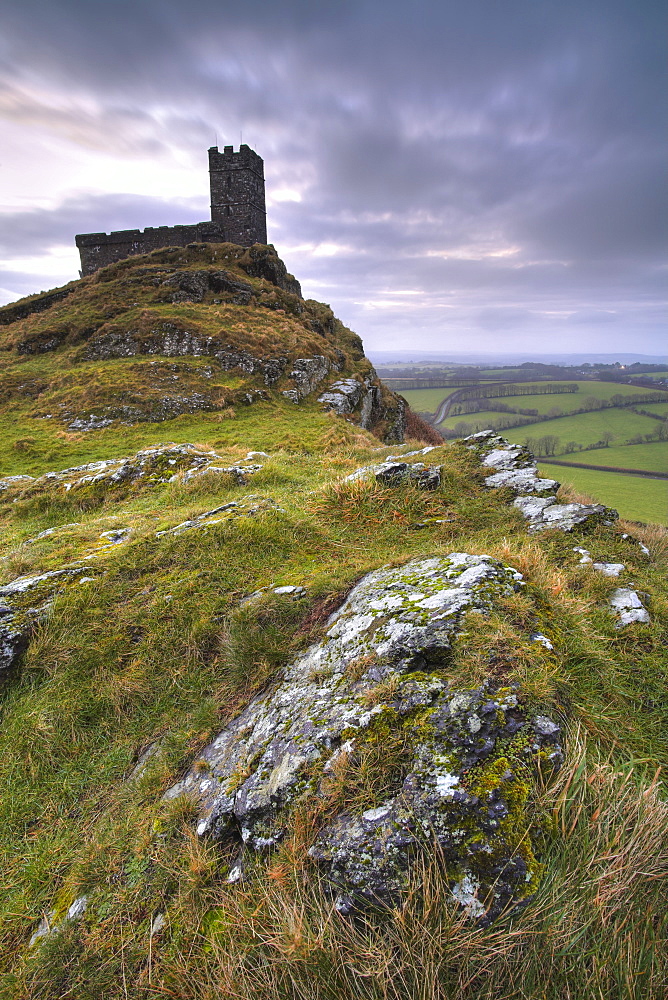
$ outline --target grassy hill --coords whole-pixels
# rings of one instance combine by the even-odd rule
[[[380,386],[357,338],[320,303],[305,302],[271,249],[222,246],[163,251],[117,264],[68,287],[63,298],[34,297],[0,311],[3,429],[0,492],[1,617],[8,667],[0,672],[0,857],[0,997],[15,1000],[194,998],[358,1000],[590,996],[655,998],[666,983],[668,820],[663,776],[668,756],[666,531],[623,522],[594,507],[570,530],[531,531],[509,485],[491,488],[483,449],[457,441],[422,452],[430,432],[410,415],[404,444],[401,401]],[[316,658],[280,709],[300,728],[299,701],[311,690],[319,709],[303,719],[303,740],[315,739],[340,702],[328,702],[333,673],[348,715],[324,752],[287,760],[298,771],[292,799],[281,799],[287,758],[274,758],[262,780],[261,746],[223,781],[211,767],[212,741],[233,730],[232,754],[244,738],[243,713],[274,704],[306,650],[323,650],[338,627],[338,643],[376,642],[338,668]],[[370,871],[388,844],[409,866],[390,899],[339,901],[344,855],[328,863],[322,838],[364,837],[391,807],[396,818],[375,855],[356,852]],[[168,794],[185,779],[237,800],[255,777],[261,783],[242,823],[204,830],[193,796]],[[332,618],[369,575],[393,581],[353,618]],[[641,595],[650,620],[622,626],[610,603],[619,587]],[[408,621],[397,617],[400,600],[408,600],[421,643],[394,657],[385,651]],[[597,561],[624,565],[614,579],[582,560],[582,547]],[[461,869],[490,866],[486,891]],[[277,809],[283,831],[250,826]],[[446,827],[410,819],[409,800]],[[263,738],[278,747],[287,730],[266,725]],[[434,584],[423,603],[418,565]],[[549,742],[561,732],[563,766]]]

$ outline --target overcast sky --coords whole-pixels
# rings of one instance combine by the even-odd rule
[[[265,158],[269,237],[309,296],[329,302],[343,321],[361,334],[368,349],[583,351],[665,353],[666,347],[666,4],[657,0],[246,0],[4,0],[0,14],[0,302],[69,281],[79,273],[75,233],[200,221],[209,218],[206,148],[247,142]]]

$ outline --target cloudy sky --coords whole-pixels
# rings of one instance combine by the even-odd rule
[[[341,319],[362,335],[368,349],[532,351],[666,352],[665,308],[666,8],[659,0],[402,0],[4,0],[0,14],[0,301],[6,302],[78,276],[75,233],[200,221],[209,218],[206,149],[246,141],[266,160],[269,238],[310,296],[329,302]]]

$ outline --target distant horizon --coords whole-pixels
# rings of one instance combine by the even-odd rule
[[[581,364],[632,364],[636,362],[648,364],[668,364],[668,355],[649,355],[617,352],[609,353],[558,353],[541,354],[537,352],[511,352],[505,353],[501,350],[488,352],[422,351],[418,349],[410,350],[397,349],[388,351],[369,349],[364,352],[375,363],[390,363],[394,360],[400,363],[418,363],[426,361],[460,364],[477,362],[487,364],[494,363],[507,364],[532,362],[548,364],[576,365]]]

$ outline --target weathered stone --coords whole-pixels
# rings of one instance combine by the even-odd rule
[[[543,766],[559,766],[558,726],[549,731],[544,715],[531,722],[519,707],[515,690],[487,685],[473,691],[452,691],[442,670],[465,611],[485,612],[498,597],[522,587],[521,574],[489,557],[455,552],[446,557],[415,560],[399,568],[382,568],[366,576],[329,620],[326,636],[286,668],[276,686],[256,698],[202,753],[193,769],[165,794],[168,799],[188,794],[197,810],[197,833],[241,838],[247,849],[262,850],[281,839],[292,805],[303,794],[318,794],[337,760],[352,758],[382,726],[404,731],[411,751],[406,777],[397,779],[396,790],[384,803],[337,817],[321,834],[311,851],[340,893],[339,905],[343,911],[363,901],[392,903],[404,887],[413,860],[433,837],[444,852],[454,894],[466,879],[478,904],[466,907],[475,916],[491,920],[508,902],[524,898],[536,889],[539,868],[532,853],[528,817],[516,805],[526,803],[539,759]],[[234,879],[241,876],[243,861],[235,867]]]
[[[557,481],[539,478],[538,469],[530,452],[522,446],[512,445],[493,430],[484,430],[463,439],[467,446],[480,456],[482,465],[499,470],[485,479],[485,484],[491,488],[509,487],[517,494],[513,504],[529,522],[528,530],[533,533],[553,528],[569,532],[579,525],[599,523],[611,524],[619,517],[616,511],[598,504],[589,505],[577,503],[557,504],[556,493],[560,485]]]
[[[594,562],[591,567],[597,571],[602,573],[607,576],[612,577],[618,577],[625,569],[625,565],[620,563]]]
[[[609,602],[618,620],[617,629],[632,624],[650,622],[650,617],[636,591],[628,588],[618,588],[613,593]]]
[[[409,463],[389,460],[377,465],[361,467],[343,479],[347,482],[353,482],[358,480],[375,478],[377,482],[386,485],[395,486],[405,482],[410,482],[422,489],[431,490],[437,489],[441,481],[441,471],[439,466],[426,466],[422,463]]]
[[[135,456],[104,460],[45,474],[37,479],[22,477],[9,477],[0,481],[0,490],[25,487],[32,491],[59,488],[66,492],[87,488],[125,486],[137,484],[152,486],[175,481],[182,475],[185,483],[196,476],[211,473],[228,473],[240,484],[245,483],[248,476],[258,471],[263,466],[256,464],[226,466],[218,464],[224,460],[215,451],[206,451],[188,443],[159,445],[139,451]]]
[[[185,301],[201,302],[208,293],[228,295],[231,302],[238,305],[248,305],[253,294],[252,286],[235,278],[226,270],[199,270],[177,271],[162,282],[163,286],[175,287],[177,290],[172,297],[173,303]]]
[[[278,512],[283,510],[268,498],[259,498],[255,496],[246,496],[244,502],[239,501],[229,502],[181,523],[172,528],[159,531],[155,533],[156,537],[161,537],[169,534],[178,535],[192,528],[204,528],[245,516],[251,516],[270,511]],[[228,470],[211,470],[215,471],[230,471]]]
[[[57,593],[68,585],[94,578],[85,574],[94,572],[90,566],[75,566],[52,571],[38,575],[20,577],[0,588],[0,671],[5,671],[14,666],[26,648],[36,627],[47,615]]]
[[[331,385],[328,390],[319,397],[318,401],[328,409],[332,409],[339,415],[346,415],[352,413],[361,402],[364,392],[364,385],[356,379],[350,378],[339,380]]]
[[[292,369],[289,374],[294,384],[294,390],[300,399],[305,397],[315,390],[332,369],[332,362],[326,357],[322,355],[317,355],[313,357],[296,359],[292,363]]]
[[[46,915],[41,919],[36,931],[32,935],[29,942],[29,947],[33,946],[41,939],[48,936],[62,931],[67,923],[76,921],[81,919],[86,911],[88,904],[88,896],[82,895],[75,900],[64,914],[59,918],[55,910]]]

